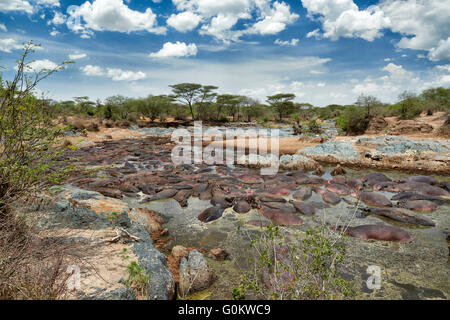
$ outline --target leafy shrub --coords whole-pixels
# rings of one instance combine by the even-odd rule
[[[148,287],[148,282],[151,274],[147,273],[145,268],[134,261],[133,261],[127,266],[128,278],[125,282],[125,285],[129,287],[134,290],[142,296],[144,297],[147,295]]]
[[[289,242],[280,232],[279,228],[270,224],[263,234],[252,240],[255,256],[250,258],[250,262],[253,266],[254,273],[242,275],[242,284],[232,291],[233,299],[239,300],[245,299],[248,292],[252,293],[252,298],[261,299],[293,300],[302,299],[335,299],[351,297],[357,294],[351,283],[346,281],[339,276],[337,269],[344,261],[345,248],[340,237],[334,237],[329,229],[322,227],[307,230],[304,238],[297,238],[294,244]]]
[[[225,116],[221,116],[219,119],[220,122],[224,123],[228,123],[229,121],[229,119]]]
[[[348,135],[356,135],[361,134],[365,132],[368,126],[370,120],[365,110],[361,108],[358,108],[354,106],[348,106],[344,111],[341,116],[338,117],[336,121],[336,125]]]

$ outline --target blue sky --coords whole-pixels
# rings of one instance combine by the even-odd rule
[[[450,0],[385,0],[377,1],[331,0],[128,0],[0,0],[0,65],[5,68],[2,75],[7,78],[12,75],[22,42],[31,40],[43,46],[34,54],[31,68],[38,70],[70,59],[76,62],[40,84],[39,89],[54,99],[70,99],[75,96],[88,96],[94,100],[117,94],[134,97],[171,92],[167,85],[184,82],[218,85],[221,93],[244,94],[264,101],[266,96],[281,92],[296,93],[296,100],[322,106],[334,103],[346,104],[354,102],[360,94],[375,95],[385,102],[394,102],[404,90],[419,92],[430,87],[450,85]]]

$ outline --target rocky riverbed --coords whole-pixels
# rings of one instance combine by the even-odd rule
[[[360,137],[345,141],[334,140],[299,150],[298,154],[281,156],[281,170],[274,176],[261,176],[258,169],[242,166],[173,165],[171,158],[173,144],[168,136],[100,141],[91,146],[72,151],[67,157],[83,170],[70,178],[64,186],[56,187],[46,196],[49,204],[38,208],[40,225],[50,230],[70,229],[72,234],[81,234],[80,239],[94,242],[97,253],[105,251],[115,266],[104,267],[105,261],[99,266],[105,274],[112,274],[107,282],[96,281],[91,269],[82,273],[84,286],[80,296],[88,298],[137,298],[123,283],[125,266],[120,262],[121,250],[127,248],[130,256],[141,264],[150,275],[147,299],[173,299],[178,294],[186,298],[229,299],[234,287],[238,286],[241,272],[250,268],[248,258],[251,254],[250,240],[264,230],[259,225],[277,224],[288,238],[302,237],[306,229],[324,224],[348,224],[354,228],[346,240],[347,253],[345,267],[341,272],[344,278],[354,281],[363,298],[386,299],[410,298],[431,299],[448,299],[450,295],[448,242],[450,185],[448,166],[448,141],[421,140],[413,141],[400,137]],[[392,155],[403,155],[401,163],[406,163],[411,151],[421,159],[409,162],[432,161],[429,166],[448,175],[418,176],[399,171],[357,170],[329,167],[329,163],[354,164],[355,160],[381,163]],[[382,268],[382,289],[373,291],[366,288],[365,281],[368,276],[366,270],[371,264]],[[122,230],[140,240],[126,239],[113,251],[107,241],[114,230]],[[180,279],[191,278],[193,269],[204,275],[191,289],[186,289]],[[375,225],[375,233],[361,232],[355,227]],[[399,235],[380,236],[381,226]],[[86,236],[86,231],[96,232],[95,241]]]

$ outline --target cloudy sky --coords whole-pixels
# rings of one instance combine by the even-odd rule
[[[264,100],[267,95],[283,92],[295,93],[299,102],[308,102],[321,106],[333,103],[353,103],[361,93],[378,96],[383,102],[394,102],[403,90],[419,92],[429,87],[450,86],[450,0],[381,0],[367,1],[345,0],[82,0],[0,0],[0,64],[3,68],[3,78],[11,77],[23,41],[33,40],[43,46],[33,57],[36,61],[30,66],[35,70],[51,67],[64,60],[75,60],[68,68],[41,83],[40,89],[54,99],[70,99],[74,96],[88,96],[93,100],[116,94],[136,97],[170,92],[169,84],[192,82],[219,86],[221,93],[243,94]]]

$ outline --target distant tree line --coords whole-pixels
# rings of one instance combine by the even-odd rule
[[[428,89],[418,95],[412,92],[406,91],[401,94],[396,104],[385,104],[373,96],[361,95],[353,105],[342,105],[332,104],[325,107],[316,107],[311,104],[294,102],[295,94],[291,93],[281,93],[267,97],[266,101],[262,102],[246,96],[229,94],[219,94],[217,86],[190,83],[171,84],[172,93],[168,95],[152,95],[142,98],[130,98],[119,95],[111,96],[102,101],[90,101],[88,97],[80,96],[68,101],[48,101],[48,109],[56,115],[74,115],[115,120],[126,120],[130,122],[136,122],[140,120],[159,121],[163,122],[170,118],[177,120],[197,120],[221,122],[239,121],[267,123],[268,121],[306,123],[311,126],[315,125],[317,119],[324,120],[335,120],[339,128],[347,134],[359,134],[365,131],[371,119],[377,117],[397,116],[401,119],[412,119],[424,112],[430,115],[437,111],[450,111],[450,89],[441,87]]]

